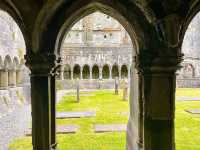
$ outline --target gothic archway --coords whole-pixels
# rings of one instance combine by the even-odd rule
[[[84,79],[89,79],[90,77],[90,69],[89,65],[84,65],[83,68],[82,72],[83,78]]]
[[[115,79],[117,77],[119,77],[119,71],[118,64],[117,66],[116,64],[112,66],[112,78]]]
[[[108,65],[104,65],[102,71],[103,80],[104,79],[109,79],[110,75],[110,69]]]
[[[81,77],[81,69],[80,65],[76,64],[73,69],[73,75],[74,79],[80,79]]]
[[[71,69],[70,64],[69,66],[68,64],[64,66],[64,79],[68,79],[67,80],[71,79]]]
[[[95,79],[99,79],[99,67],[96,65],[95,64],[92,68],[92,78]]]
[[[122,79],[127,78],[128,78],[128,70],[127,65],[122,65],[121,68],[121,78],[124,78]]]

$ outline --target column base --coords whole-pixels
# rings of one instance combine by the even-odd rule
[[[51,146],[51,150],[57,150],[57,143],[53,144]]]

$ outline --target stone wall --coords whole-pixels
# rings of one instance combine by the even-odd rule
[[[29,86],[21,87],[10,88],[5,90],[0,90],[0,128],[1,126],[0,135],[0,150],[7,150],[10,143],[11,142],[16,138],[24,135],[25,131],[30,127],[31,114],[30,101],[30,84]]]
[[[91,80],[79,80],[79,83],[80,89],[114,89],[115,85],[115,79],[101,79],[103,80],[96,79],[98,80],[93,79]],[[77,80],[58,80],[56,81],[57,85],[57,90],[72,90],[76,89],[77,85]],[[122,84],[123,80],[120,80],[119,82],[120,88],[122,88]]]

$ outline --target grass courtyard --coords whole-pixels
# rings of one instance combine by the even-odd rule
[[[93,127],[94,124],[120,124],[127,123],[128,118],[127,113],[129,110],[129,106],[127,101],[122,101],[122,92],[118,95],[114,95],[114,91],[98,91],[92,92],[86,94],[81,97],[80,103],[76,103],[75,96],[64,96],[61,102],[57,106],[57,111],[61,112],[64,111],[96,111],[96,117],[85,118],[63,119],[57,119],[57,125],[67,125],[74,124],[80,126],[80,128],[76,134],[57,135],[57,140],[59,144],[59,150],[125,150],[125,141],[126,137],[125,132],[95,133]],[[196,115],[190,114],[184,111],[186,109],[200,109],[200,101],[176,101],[176,118],[175,122],[176,136],[176,150],[200,150],[200,115]],[[16,140],[11,143],[9,150],[31,150],[31,137],[23,137]],[[200,89],[178,89],[176,93],[177,97],[187,96],[188,97],[200,97]]]

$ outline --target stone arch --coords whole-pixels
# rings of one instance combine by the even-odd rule
[[[1,55],[0,58],[0,69],[3,69],[4,65],[4,63]]]
[[[117,64],[114,64],[112,67],[112,78],[115,79],[117,77],[119,77],[119,69]]]
[[[109,79],[110,75],[110,69],[109,65],[105,64],[107,65],[104,65],[102,71],[102,75],[103,79]]]
[[[71,79],[71,68],[69,64],[65,64],[67,65],[64,65],[64,79]]]
[[[90,77],[90,69],[89,64],[88,66],[87,64],[83,66],[82,73],[83,79],[89,79]]]
[[[92,78],[95,79],[99,79],[100,75],[99,77],[99,66],[97,65],[93,65],[92,70]]]
[[[4,13],[7,16],[11,17],[11,18],[14,22],[19,28],[20,33],[23,37],[24,42],[26,51],[31,49],[31,45],[32,43],[30,42],[31,36],[30,32],[28,31],[23,19],[24,19],[17,7],[10,1],[3,1],[2,3],[1,1],[0,9],[0,13]]]
[[[73,75],[74,79],[78,79],[76,78],[80,79],[81,77],[81,69],[80,65],[76,64],[75,66],[74,64],[73,71]]]
[[[192,3],[191,4],[190,12],[189,10],[184,18],[181,28],[179,36],[180,41],[180,45],[182,46],[185,36],[186,33],[189,26],[192,21],[200,11],[200,2],[198,1],[199,2],[194,3],[196,4]]]
[[[44,7],[35,23],[36,25],[33,34],[34,43],[33,44],[35,52],[42,50],[48,49],[52,51],[52,53],[54,49],[56,53],[60,54],[60,51],[62,43],[67,31],[79,20],[83,17],[96,11],[100,11],[114,18],[120,22],[128,32],[137,50],[142,50],[149,44],[149,40],[147,35],[149,30],[151,27],[149,20],[145,16],[138,6],[131,2],[124,3],[104,0],[100,1],[96,1],[90,0],[84,2],[80,0],[76,1],[71,1],[71,3],[67,3],[63,0],[56,3],[53,2]],[[130,6],[133,9],[125,9]],[[52,13],[48,12],[52,9]],[[40,39],[44,39],[42,43]],[[42,30],[46,28],[48,30]],[[137,38],[137,43],[136,41]]]
[[[122,79],[127,78],[128,78],[128,69],[127,64],[126,66],[125,64],[121,66],[121,78],[124,78]]]
[[[16,57],[14,57],[13,62],[13,66],[15,69],[19,69],[20,65],[19,59]]]
[[[194,78],[195,76],[195,70],[194,66],[190,63],[184,63],[183,66],[183,77],[188,78]]]
[[[12,69],[13,67],[13,65],[11,57],[8,55],[7,54],[4,60],[4,68],[7,69]]]

